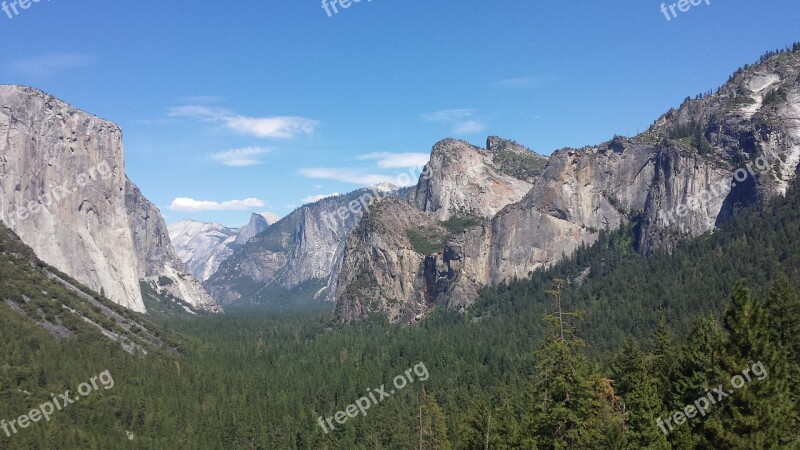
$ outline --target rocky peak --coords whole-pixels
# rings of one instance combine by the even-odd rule
[[[547,157],[543,156],[524,146],[512,140],[505,139],[497,136],[488,136],[486,144],[486,150],[493,153],[509,152],[526,156],[534,156],[547,161]]]
[[[490,218],[504,207],[521,199],[530,189],[532,184],[503,171],[494,161],[495,154],[459,140],[446,139],[434,145],[424,176],[420,178],[413,196],[415,204],[421,211],[430,212],[437,220],[445,220],[458,215],[468,215],[483,218]]]
[[[257,235],[265,231],[268,227],[281,219],[277,215],[267,212],[262,213],[252,213],[249,223],[240,229],[236,238],[236,245],[244,245]]]

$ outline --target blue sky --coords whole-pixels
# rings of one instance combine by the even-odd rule
[[[88,111],[123,127],[128,175],[173,223],[185,217],[240,227],[253,211],[271,211],[281,216],[316,196],[345,192],[382,180],[390,181],[422,161],[437,140],[454,136],[482,146],[489,133],[511,138],[546,155],[559,148],[597,144],[617,134],[633,135],[688,96],[718,87],[738,66],[755,61],[763,52],[800,41],[800,4],[795,0],[756,2],[749,0],[710,0],[666,20],[658,0],[616,2],[496,0],[492,2],[365,0],[328,17],[319,0],[243,0],[235,2],[43,0],[8,16],[0,10],[0,82],[34,86]]]

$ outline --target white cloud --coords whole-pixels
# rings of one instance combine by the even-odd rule
[[[314,203],[320,200],[327,198],[337,196],[342,194],[339,193],[334,193],[330,194],[323,194],[311,196],[301,199],[301,203],[306,204]]]
[[[379,168],[387,169],[394,168],[406,168],[421,167],[427,164],[430,159],[430,153],[400,153],[376,152],[358,156],[356,159],[361,160],[372,160],[376,161]]]
[[[453,122],[473,117],[476,112],[474,109],[453,109],[449,110],[444,110],[431,113],[422,114],[422,118],[428,121],[435,122]]]
[[[211,211],[241,211],[258,208],[265,207],[265,202],[256,198],[249,198],[242,200],[233,200],[221,202],[196,200],[192,198],[175,198],[172,202],[169,208],[176,211],[190,212]]]
[[[210,155],[210,158],[221,163],[226,166],[233,167],[247,167],[261,164],[261,161],[252,157],[265,154],[271,151],[271,149],[260,147],[244,147],[216,153]]]
[[[522,89],[535,89],[543,87],[552,83],[558,79],[554,76],[548,75],[541,75],[537,76],[532,76],[508,79],[497,81],[492,83],[491,86],[495,88]]]
[[[20,59],[7,64],[11,71],[30,76],[41,77],[46,77],[55,75],[67,70],[80,68],[92,65],[95,61],[93,56],[76,53],[50,53],[41,55]]]
[[[420,117],[427,121],[451,125],[453,134],[462,135],[468,135],[480,133],[486,129],[485,124],[475,119],[476,110],[470,109],[453,109],[449,110],[445,110],[424,114]]]
[[[201,105],[186,105],[178,107],[171,108],[168,114],[172,117],[185,117],[222,124],[232,131],[260,138],[292,138],[313,133],[318,125],[317,121],[301,117],[285,116],[263,117],[250,117],[236,114],[226,109]]]

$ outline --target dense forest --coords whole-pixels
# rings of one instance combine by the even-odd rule
[[[102,389],[11,436],[0,430],[0,448],[19,449],[387,449],[644,448],[797,448],[800,391],[800,302],[796,289],[800,280],[800,191],[796,188],[763,208],[745,211],[723,228],[685,243],[671,255],[640,256],[633,247],[635,229],[603,230],[597,244],[530,278],[485,290],[478,305],[466,316],[441,310],[418,326],[398,326],[377,317],[356,325],[340,326],[328,308],[280,314],[257,314],[251,311],[189,318],[162,318],[147,327],[173,344],[144,355],[124,351],[119,344],[100,337],[97,329],[68,322],[75,336],[58,340],[0,301],[0,418],[10,422],[58,393],[71,390],[107,369],[115,380],[113,389]],[[27,298],[44,290],[66,302],[71,294],[46,285],[39,266],[9,261],[23,251],[3,239],[0,292],[10,298],[24,285]],[[423,362],[429,374],[354,417],[326,435],[317,419],[332,417],[383,384],[392,388],[394,378]],[[32,299],[46,309],[45,299]]]

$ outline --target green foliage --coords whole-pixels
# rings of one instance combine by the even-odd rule
[[[763,104],[766,106],[768,106],[784,102],[786,102],[788,98],[785,88],[782,87],[770,90],[764,97]]]
[[[463,233],[466,229],[480,224],[480,220],[472,216],[466,215],[457,215],[433,227],[418,227],[406,230],[406,234],[415,252],[424,255],[429,255],[441,252],[447,242],[457,235]]]
[[[442,250],[447,241],[447,233],[437,227],[423,227],[418,227],[406,230],[406,234],[415,252],[424,255],[428,255],[438,253]]]
[[[713,150],[713,148],[708,140],[702,127],[699,123],[694,122],[686,124],[680,124],[669,130],[668,134],[670,139],[674,140],[689,148],[694,148],[701,155],[705,155],[710,154]]]
[[[532,153],[526,154],[510,151],[502,151],[494,153],[493,162],[499,169],[502,172],[520,180],[530,180],[539,175],[547,163],[547,159],[542,158]]]
[[[480,220],[472,216],[464,215],[451,217],[451,218],[441,223],[450,234],[450,238],[465,231],[466,229],[480,224]]]

